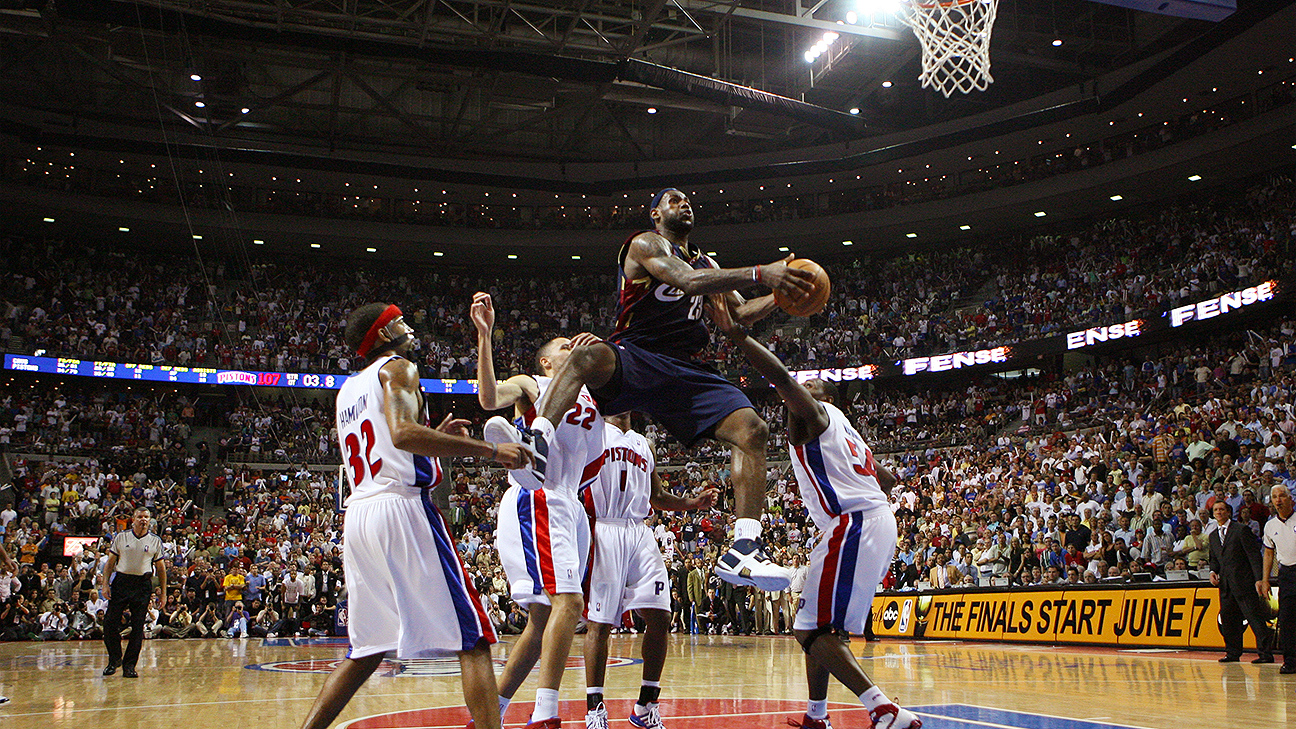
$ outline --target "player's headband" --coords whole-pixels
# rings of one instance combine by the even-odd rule
[[[368,330],[357,351],[358,357],[365,357],[370,351],[377,339],[379,332],[388,324],[392,321],[402,316],[402,311],[395,305],[393,304],[388,306],[371,326]]]
[[[663,189],[655,194],[652,199],[649,211],[657,208],[664,197],[668,192],[675,191],[678,189],[673,187]]]

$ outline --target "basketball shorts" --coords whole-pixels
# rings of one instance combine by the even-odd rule
[[[886,508],[845,514],[835,518],[811,553],[808,573],[794,621],[794,628],[798,630],[813,630],[829,625],[838,630],[856,634],[863,633],[877,587],[890,566],[897,542],[897,522],[892,512]]]
[[[549,594],[583,594],[582,581],[589,553],[590,533],[588,518],[580,501],[567,491],[547,488],[530,491],[513,483],[501,498],[497,523],[496,546],[509,583],[512,600],[525,608],[533,604],[549,605]]]
[[[699,363],[648,351],[626,340],[613,341],[607,343],[616,352],[618,359],[618,372],[608,384],[592,394],[603,414],[614,414],[634,410],[649,414],[676,439],[686,446],[691,446],[700,438],[713,436],[713,428],[730,414],[740,409],[753,407],[750,400],[735,386],[715,371]]]
[[[604,518],[595,520],[594,545],[590,566],[589,589],[586,618],[591,622],[614,625],[620,625],[622,615],[626,610],[649,609],[670,610],[670,583],[663,559],[651,530],[641,520]]]
[[[425,492],[418,498],[386,493],[349,503],[345,521],[344,569],[349,596],[349,657],[358,658],[395,650],[399,657],[438,656],[471,649],[481,640],[497,642],[492,626],[478,594],[461,562],[444,520]]]

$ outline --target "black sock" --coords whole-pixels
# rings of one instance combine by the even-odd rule
[[[587,710],[594,710],[602,703],[604,698],[602,693],[587,693]]]
[[[659,699],[661,687],[641,686],[639,697],[637,703],[642,706],[646,706],[651,703],[656,703]]]

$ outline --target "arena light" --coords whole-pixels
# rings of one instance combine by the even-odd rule
[[[437,251],[433,253],[434,257],[443,257],[444,253],[440,251]]]
[[[510,260],[515,260],[519,257],[515,254],[508,254],[507,257]]]
[[[860,113],[860,109],[857,107],[853,107],[849,109],[849,113],[852,115],[857,115]]]
[[[196,101],[194,105],[198,108],[205,108],[205,103],[201,101]]]
[[[1188,177],[1189,182],[1190,181],[1199,181],[1203,178],[1199,175],[1194,174]]]
[[[202,79],[200,75],[196,73],[192,73],[190,76],[190,80],[197,82],[197,81],[201,81]]]
[[[195,235],[192,235],[193,240],[203,240],[203,236],[198,234],[193,234]]]
[[[1118,194],[1117,195],[1113,195],[1108,198],[1112,201],[1119,201],[1123,200],[1123,196]]]
[[[906,237],[911,239],[916,238],[918,237],[918,233],[910,232],[906,234]]]
[[[42,220],[46,223],[54,223],[56,219],[48,217],[46,217]]]
[[[1059,47],[1063,45],[1063,40],[1059,39],[1056,39],[1052,41],[1052,46],[1057,47]]]
[[[889,81],[885,81],[881,84],[883,88],[890,88],[894,85],[893,84],[892,82],[888,80]]]
[[[254,245],[264,245],[264,240],[259,239],[255,239],[252,241]]]
[[[788,252],[789,248],[787,246],[783,246],[778,248],[779,253],[780,252]]]
[[[841,242],[843,246],[849,246],[853,245],[853,241],[849,240],[844,240]]]
[[[321,245],[317,243],[313,243],[309,246],[313,249],[318,249],[322,246]]]
[[[571,258],[573,260],[581,260],[581,256],[579,255],[572,255]]]
[[[250,108],[246,107],[242,107],[244,108],[241,108],[241,114],[247,115],[246,114],[250,113]]]
[[[375,252],[378,250],[374,247],[367,247],[366,250],[368,252]]]
[[[1034,213],[1035,218],[1036,217],[1044,217],[1048,214],[1047,213],[1043,211],[1038,211]]]
[[[119,232],[130,232],[130,229],[127,227],[120,227],[118,228]]]
[[[656,107],[648,107],[647,110],[646,110],[648,114],[656,114],[658,110],[657,109]]]
[[[970,230],[972,226],[964,224],[966,225],[960,225],[959,229],[965,231]]]

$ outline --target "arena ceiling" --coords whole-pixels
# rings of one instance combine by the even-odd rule
[[[1218,25],[1080,0],[1002,0],[992,46],[994,83],[986,92],[947,99],[918,85],[919,46],[891,14],[861,14],[871,0],[746,0],[176,0],[73,2],[0,1],[0,118],[10,129],[197,140],[232,149],[389,155],[389,159],[617,163],[726,157],[794,150],[921,127],[1008,106],[1090,80],[1215,32]],[[830,29],[841,36],[824,58],[808,64],[803,53]],[[856,11],[858,24],[838,23]],[[1256,0],[1250,6],[1286,4]]]

